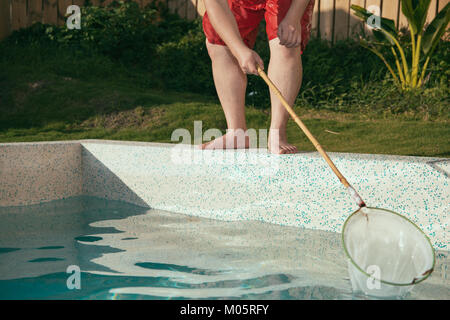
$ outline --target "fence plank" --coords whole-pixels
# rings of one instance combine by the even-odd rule
[[[436,0],[431,0],[430,6],[428,11],[426,23],[428,24],[432,21],[436,14],[436,11],[438,7],[438,1]]]
[[[335,5],[335,17],[334,30],[335,28],[334,35],[334,41],[342,40],[347,39],[349,30],[349,16],[350,4],[350,0],[336,0]]]
[[[398,25],[398,16],[399,10],[398,12],[399,6],[399,0],[384,0],[383,3],[382,12],[382,16],[385,18],[393,20],[396,26]]]
[[[334,1],[332,0],[321,0],[320,3],[320,36],[321,38],[326,40],[331,41],[333,40],[334,18]]]
[[[398,27],[399,29],[408,28],[409,24],[406,17],[404,16],[402,12],[400,12],[399,19]]]
[[[191,20],[195,19],[197,15],[196,4],[196,0],[187,0],[187,13],[186,18],[190,20]]]
[[[36,22],[42,22],[42,0],[28,0],[27,15],[27,25],[29,26],[35,23]]]
[[[190,0],[178,0],[177,3],[177,12],[180,17],[185,18],[187,17],[187,2]]]
[[[57,0],[44,0],[43,3],[44,7],[43,14],[43,22],[47,24],[57,24]]]
[[[170,11],[170,12],[174,12],[173,13],[177,11],[177,2],[179,1],[175,0],[167,0],[167,4]]]
[[[11,2],[12,8],[12,17],[11,21],[12,25],[12,30],[17,30],[21,28],[23,28],[27,26],[27,21],[26,4],[26,0],[16,0]]]
[[[85,4],[85,0],[74,0],[71,2],[75,5],[78,5],[80,8],[84,6]]]
[[[366,9],[370,11],[373,13],[376,13],[381,14],[381,1],[379,0],[366,0]],[[370,35],[372,34],[371,30],[366,22],[365,27],[365,32]],[[376,7],[379,9],[375,10],[369,10],[372,7]]]
[[[438,12],[440,12],[450,1],[450,0],[439,0],[438,5]],[[447,29],[442,38],[443,39],[449,40],[450,38],[450,34]]]
[[[400,2],[399,14],[399,18],[398,27],[401,31],[402,28],[407,28],[409,25],[407,18],[403,14],[402,9],[402,5]]]
[[[350,10],[349,29],[349,36],[351,37],[355,37],[363,32],[364,28],[364,22],[362,22],[359,18],[355,16],[353,10]],[[364,7],[366,1],[362,0],[351,0],[349,5],[357,5],[363,7]]]
[[[365,8],[368,10],[370,6],[376,6],[381,9],[381,0],[366,0],[365,3]],[[388,0],[390,1],[392,0]]]
[[[316,37],[318,36],[319,22],[319,4],[320,0],[316,0],[314,5],[314,9],[312,17],[312,25],[311,36]]]
[[[10,4],[9,0],[0,0],[0,39],[2,39],[9,35],[10,31]]]
[[[438,11],[441,11],[450,1],[450,0],[439,0],[438,9]]]
[[[66,15],[67,7],[71,5],[72,4],[72,0],[58,0],[58,23],[59,25],[63,25],[64,24],[66,20],[65,15]]]

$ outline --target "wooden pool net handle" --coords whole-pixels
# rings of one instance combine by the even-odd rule
[[[279,90],[274,84],[268,77],[266,73],[258,66],[258,72],[261,77],[279,98],[281,102],[290,115],[296,123],[301,129],[312,143],[317,150],[325,160],[339,179],[341,183],[345,186],[351,195],[357,203],[360,208],[366,206],[364,202],[353,187],[351,186],[329,157],[325,151],[317,140],[308,129],[297,115],[292,108],[285,99]]]

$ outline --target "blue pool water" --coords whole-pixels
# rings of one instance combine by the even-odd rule
[[[0,208],[0,299],[371,299],[365,296],[352,292],[347,270],[347,264],[341,245],[340,234],[274,225],[255,221],[226,222],[143,208],[118,201],[111,201],[90,197],[76,197],[32,206]],[[435,271],[430,278],[416,286],[406,299],[450,299],[450,284],[447,276],[450,259],[447,251],[437,251]],[[67,272],[69,265],[79,268],[80,289],[68,289],[67,279],[76,274]]]

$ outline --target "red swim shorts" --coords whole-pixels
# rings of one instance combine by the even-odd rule
[[[249,48],[253,48],[256,40],[259,24],[264,16],[266,23],[266,31],[269,41],[277,37],[278,26],[284,18],[291,4],[291,0],[227,0],[230,8],[237,22],[240,33],[243,40]],[[303,52],[310,37],[311,27],[311,23],[315,0],[310,0],[301,19],[302,33],[301,51]],[[223,45],[225,44],[213,28],[206,12],[203,18],[203,29],[209,43]]]

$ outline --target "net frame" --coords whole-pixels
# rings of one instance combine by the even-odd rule
[[[427,279],[432,273],[434,271],[436,260],[435,250],[428,236],[413,222],[411,220],[400,214],[388,209],[372,207],[364,207],[368,209],[381,210],[393,214],[405,220],[409,223],[420,232],[427,241],[431,249],[432,254],[433,258],[433,262],[431,268],[422,274],[420,278],[415,277],[412,282],[408,283],[396,283],[376,278],[372,275],[363,270],[353,259],[348,250],[345,241],[345,234],[346,227],[349,221],[364,208],[359,208],[348,217],[344,223],[342,230],[341,237],[342,243],[345,253],[347,257],[354,267],[369,278],[373,278],[381,283],[393,286],[409,286],[417,284]]]

